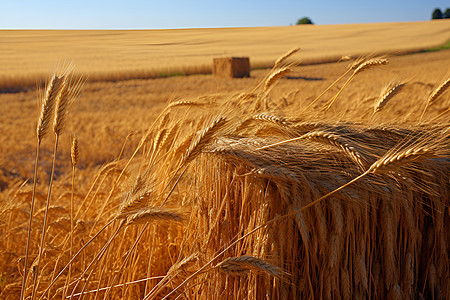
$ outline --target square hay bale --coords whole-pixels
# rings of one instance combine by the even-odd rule
[[[235,78],[250,77],[250,63],[248,57],[227,57],[223,58],[213,58],[213,75],[220,77],[229,78]]]

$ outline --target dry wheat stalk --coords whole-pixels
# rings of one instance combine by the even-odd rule
[[[370,59],[358,65],[359,66],[355,69],[354,74],[355,75],[370,68],[377,66],[385,65],[388,64],[389,61],[387,59],[383,58],[372,58],[374,59]]]
[[[127,219],[126,225],[133,225],[144,224],[155,221],[172,221],[181,222],[185,219],[181,213],[162,209],[159,207],[148,207],[150,208],[143,209],[133,214],[128,216]]]
[[[170,118],[169,117],[169,113],[164,113],[162,117],[161,118],[159,125],[159,127],[160,129],[165,127],[168,123]]]
[[[125,198],[124,202],[120,206],[116,216],[117,219],[121,219],[126,218],[132,214],[136,213],[136,212],[141,210],[149,204],[152,194],[152,190],[147,190],[147,186],[143,186],[139,189],[133,189],[125,194],[124,198]]]
[[[236,99],[240,101],[248,100],[249,99],[256,98],[257,96],[257,94],[250,92],[244,92],[240,94],[239,94]]]
[[[183,164],[187,164],[197,157],[201,152],[204,147],[209,143],[211,139],[216,133],[218,131],[227,123],[227,119],[224,117],[218,117],[209,124],[209,125],[202,130],[193,138],[189,147],[186,152],[183,156]]]
[[[69,95],[70,90],[69,83],[67,77],[66,77],[61,86],[60,92],[56,98],[55,111],[54,115],[53,130],[57,136],[60,134],[63,128],[66,115],[73,99]]]
[[[174,102],[173,102],[168,105],[165,110],[167,110],[175,107],[188,106],[202,106],[206,104],[206,103],[196,101],[188,100],[182,100]]]
[[[331,145],[340,149],[347,153],[352,160],[360,167],[364,168],[365,164],[365,161],[362,156],[357,149],[356,145],[352,145],[352,142],[343,137],[336,134],[324,131],[318,130],[320,131],[313,131],[305,134],[301,138],[306,138],[314,141]]]
[[[284,127],[284,126],[288,126],[292,123],[290,121],[283,117],[277,116],[267,113],[259,113],[261,114],[257,114],[251,117],[251,119],[259,121],[267,122],[276,124],[277,125]]]
[[[153,152],[156,153],[160,148],[160,146],[162,142],[166,137],[167,130],[168,129],[164,128],[160,130],[159,130],[155,138],[154,139],[153,148]]]
[[[397,83],[393,82],[389,84],[382,90],[382,91],[379,98],[376,103],[374,108],[374,112],[378,112],[381,111],[391,98],[398,93],[405,84],[406,83]]]
[[[198,259],[199,256],[198,253],[194,253],[190,255],[189,255],[179,262],[175,264],[170,267],[167,273],[169,275],[175,276],[179,273],[186,273],[187,270],[193,266]]]
[[[175,139],[175,136],[178,134],[179,124],[174,124],[176,125],[172,126],[164,137],[160,144],[160,149],[162,149],[171,145]]]
[[[302,48],[294,48],[283,55],[277,59],[274,65],[274,68],[276,68],[282,64],[284,62],[290,57],[299,51]]]
[[[326,103],[324,107],[324,110],[329,110],[332,105],[342,91],[354,77],[356,75],[364,71],[376,66],[384,65],[388,63],[388,60],[383,58],[374,58],[365,61],[357,66],[353,73],[344,84],[335,96]],[[352,64],[352,68],[350,68],[347,72],[351,70],[352,70],[353,66]]]
[[[391,154],[381,158],[371,166],[367,172],[377,174],[388,172],[397,169],[403,165],[410,163],[423,158],[431,156],[434,154],[434,150],[430,147],[426,146],[415,145],[410,147],[409,149],[405,149],[396,153]]]
[[[48,130],[49,125],[54,112],[54,109],[56,101],[55,101],[61,87],[62,82],[64,81],[65,77],[59,77],[55,74],[51,79],[47,86],[46,92],[42,101],[42,105],[39,119],[38,120],[37,131],[37,135],[38,143],[40,143]]]
[[[37,143],[35,161],[35,165],[30,212],[29,217],[29,221],[27,229],[27,236],[26,251],[24,263],[24,268],[22,286],[20,294],[20,300],[24,299],[23,298],[26,287],[28,275],[28,259],[30,244],[31,232],[34,214],[33,214],[35,203],[36,189],[39,160],[40,146],[43,138],[48,130],[54,111],[56,95],[59,93],[61,82],[64,80],[65,74],[60,77],[54,74],[48,85],[42,101],[41,110],[36,130],[37,136]],[[33,290],[34,292],[34,285]]]
[[[71,158],[73,167],[74,167],[78,164],[79,158],[78,142],[76,138],[73,138],[71,150]]]
[[[285,76],[291,72],[291,69],[287,67],[283,67],[269,76],[265,83],[263,91],[265,92],[271,87],[281,78]]]
[[[429,97],[428,100],[428,102],[430,105],[436,101],[438,97],[444,93],[446,89],[450,86],[450,78],[449,78],[443,82]]]
[[[358,65],[361,65],[365,60],[366,59],[362,57],[358,57],[353,63],[348,66],[349,71],[350,70],[354,70],[360,66]]]
[[[219,263],[214,267],[217,268],[221,271],[227,274],[233,274],[237,275],[246,274],[250,270],[254,270],[261,271],[265,272],[270,275],[277,278],[282,278],[284,272],[279,268],[270,264],[264,260],[253,256],[246,255],[242,256],[228,258]]]
[[[445,92],[445,91],[450,85],[450,78],[449,78],[443,82],[429,97],[427,101],[426,105],[419,120],[419,124],[420,124],[427,109],[429,105],[430,105],[436,101],[439,97],[441,95]]]

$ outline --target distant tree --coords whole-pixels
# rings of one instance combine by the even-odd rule
[[[432,15],[432,19],[442,19],[442,13],[440,9],[438,8],[437,8],[433,11]]]
[[[310,24],[314,24],[308,17],[304,17],[304,18],[298,20],[296,24],[297,25]]]
[[[450,19],[450,8],[447,8],[444,13],[443,18]]]

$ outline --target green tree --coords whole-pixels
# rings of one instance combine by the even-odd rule
[[[308,17],[304,17],[304,18],[298,20],[296,24],[296,25],[309,24],[314,24]]]
[[[444,13],[443,17],[447,19],[450,19],[450,8],[447,8]]]
[[[433,11],[432,15],[432,19],[442,19],[442,13],[440,9],[438,8],[437,8]]]

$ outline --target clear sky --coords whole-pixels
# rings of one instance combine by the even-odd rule
[[[332,24],[355,23],[421,21],[429,20],[434,9],[439,8],[444,12],[446,8],[450,8],[450,0],[380,0],[376,1],[354,0],[308,0],[269,0],[250,1],[240,0],[225,0],[220,1],[208,0],[187,1],[175,0],[111,0],[107,1],[91,0],[61,0],[57,1],[43,0],[0,0],[0,29],[146,29],[224,27],[269,26],[283,26],[293,24],[300,18],[307,16],[316,24]]]

